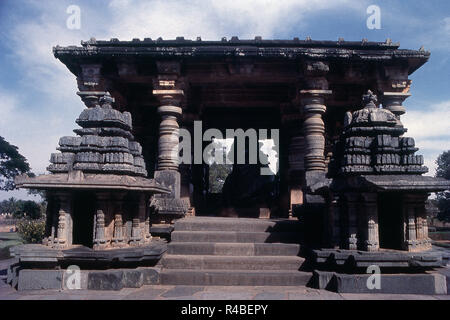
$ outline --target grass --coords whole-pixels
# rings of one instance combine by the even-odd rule
[[[9,248],[18,245],[23,244],[23,242],[18,233],[2,232],[0,232],[0,260],[6,259],[10,258],[9,252]]]

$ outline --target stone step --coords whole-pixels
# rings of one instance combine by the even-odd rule
[[[300,252],[300,244],[270,243],[221,243],[199,242],[173,242],[168,244],[167,254],[202,255],[212,255],[247,256],[297,256]]]
[[[278,242],[287,243],[301,243],[301,233],[297,232],[250,232],[228,231],[174,231],[171,235],[172,242],[220,242],[251,243],[274,243]]]
[[[188,217],[177,221],[174,226],[175,231],[229,231],[252,232],[300,232],[302,225],[298,220],[274,219],[269,220],[250,218],[231,218],[209,217]]]
[[[163,269],[160,274],[161,284],[166,285],[206,285],[229,286],[305,286],[313,275],[311,273],[298,271],[267,271],[260,270],[256,271],[246,270],[195,270]]]
[[[295,256],[223,256],[201,255],[169,255],[164,256],[161,262],[163,268],[172,269],[184,269],[207,270],[216,270],[220,269],[225,270],[282,270],[299,270],[305,259]]]

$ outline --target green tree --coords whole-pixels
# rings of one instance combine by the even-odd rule
[[[16,199],[13,197],[9,198],[0,202],[0,213],[8,213],[12,214],[19,210],[20,210],[20,201]]]
[[[21,218],[25,216],[31,219],[38,219],[44,216],[46,211],[46,207],[47,205],[45,201],[38,202],[30,200],[19,200],[12,197],[10,199],[4,200],[0,202],[0,213],[11,213],[16,218]]]
[[[18,175],[26,173],[30,173],[30,167],[25,157],[20,154],[17,147],[7,142],[4,138],[0,136],[0,190],[11,190],[15,189],[14,178]]]
[[[232,169],[232,165],[223,164],[219,164],[213,163],[209,168],[209,192],[212,193],[221,193],[222,191],[223,186],[228,175],[231,173]]]
[[[437,193],[437,203],[439,210],[438,219],[442,221],[450,222],[450,190],[445,190],[447,191]],[[436,177],[446,178],[450,180],[450,150],[444,152],[437,158],[436,163],[437,164]]]

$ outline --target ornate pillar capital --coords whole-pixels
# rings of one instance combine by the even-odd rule
[[[410,93],[398,92],[392,92],[384,91],[381,95],[381,101],[383,108],[384,108],[390,111],[395,114],[399,120],[400,116],[406,112],[406,110],[402,105],[405,99],[406,99],[412,95]]]
[[[328,82],[326,76],[329,71],[329,63],[326,61],[322,61],[308,60],[303,62],[304,88],[312,90],[328,90]]]
[[[91,64],[84,64],[80,65],[81,70],[77,77],[77,83],[79,91],[78,90],[77,94],[81,99],[86,106],[86,107],[91,108],[97,106],[100,98],[106,94],[105,85],[105,81],[101,74],[102,64],[93,63]]]

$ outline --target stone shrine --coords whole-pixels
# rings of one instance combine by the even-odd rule
[[[23,289],[32,287],[19,274],[56,265],[88,263],[88,289],[120,288],[129,285],[127,272],[137,272],[138,277],[154,271],[156,283],[180,285],[309,285],[314,278],[317,287],[324,288],[333,282],[335,290],[360,290],[341,286],[344,280],[360,278],[373,263],[389,270],[393,283],[414,283],[401,272],[417,272],[435,293],[445,290],[445,276],[426,273],[445,264],[448,257],[432,249],[428,233],[425,201],[430,193],[450,189],[450,181],[422,175],[427,172],[413,138],[406,137],[401,117],[407,110],[402,104],[410,95],[410,75],[428,61],[430,53],[424,50],[401,49],[389,39],[384,42],[356,41],[318,41],[310,39],[279,40],[224,38],[218,41],[189,40],[179,37],[174,40],[150,39],[81,41],[81,46],[55,47],[54,54],[76,78],[80,97],[86,107],[77,120],[76,137],[61,137],[58,153],[52,154],[48,174],[32,178],[17,178],[18,187],[46,190],[48,203],[46,238],[42,246],[18,248],[13,252],[19,263],[10,269],[10,282]],[[261,129],[276,129],[279,134],[277,153],[278,171],[266,180],[254,178],[258,168],[254,164],[233,165],[230,172],[203,162],[194,143],[189,153],[190,163],[179,163],[180,129],[200,136],[209,129],[223,134],[229,129],[241,129],[248,135]],[[132,262],[137,268],[150,260],[160,269],[120,269],[113,261]],[[395,291],[420,292],[421,288],[412,286]],[[274,142],[276,137],[271,135],[256,138]],[[102,277],[119,279],[107,286]],[[93,271],[101,262],[106,274]],[[247,136],[246,159],[251,139]],[[197,120],[203,125],[198,133]]]
[[[107,92],[99,100],[99,104],[94,103],[82,112],[76,121],[82,129],[75,129],[76,137],[62,137],[59,142],[59,153],[52,153],[48,170],[51,174],[31,178],[23,176],[16,179],[17,186],[45,190],[48,203],[45,237],[43,244],[53,248],[64,249],[78,244],[93,248],[95,250],[116,247],[143,246],[151,241],[148,205],[150,197],[156,193],[170,193],[169,189],[160,185],[153,180],[146,178],[147,173],[140,144],[134,140],[132,133],[132,122],[130,113],[113,109],[112,104],[115,100]]]

